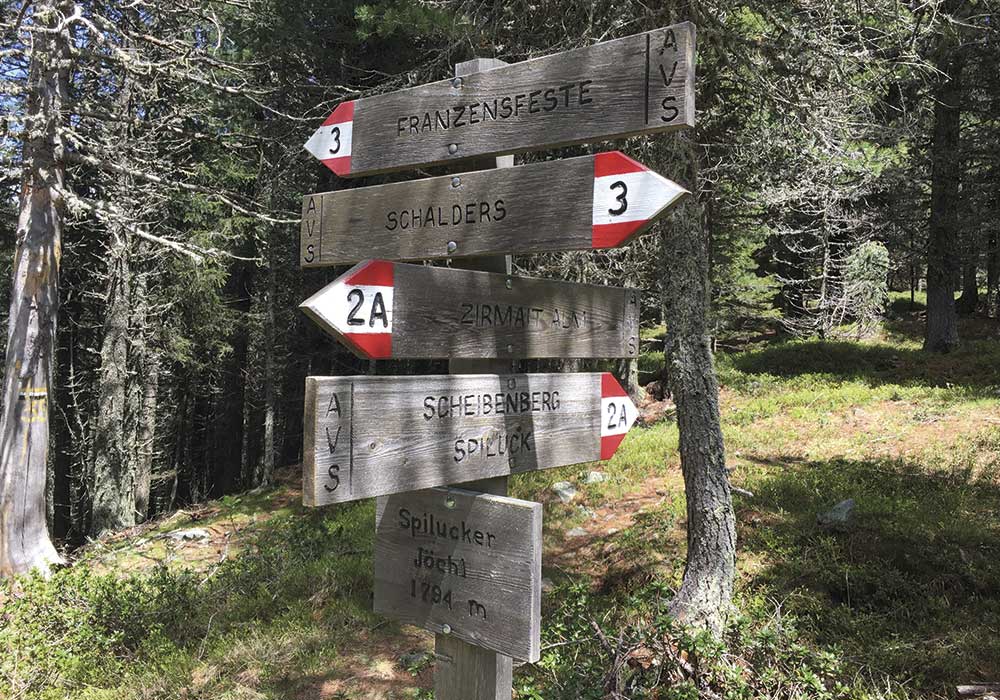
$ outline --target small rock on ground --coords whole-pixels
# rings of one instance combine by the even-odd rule
[[[596,484],[601,483],[607,480],[606,476],[603,472],[597,471],[590,471],[587,475],[585,479],[585,484]]]
[[[573,501],[577,494],[577,489],[570,483],[563,480],[552,485],[551,489],[559,498],[564,503],[569,503]]]
[[[575,538],[586,537],[589,533],[585,529],[577,527],[570,530],[566,533],[566,538]]]
[[[209,532],[202,528],[192,528],[171,532],[166,535],[169,538],[178,541],[208,540],[211,536]]]
[[[855,505],[855,500],[852,498],[840,502],[828,511],[817,514],[817,523],[822,528],[830,530],[844,530],[851,527]]]

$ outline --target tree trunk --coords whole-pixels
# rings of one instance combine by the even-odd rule
[[[690,197],[675,213],[669,224],[662,226],[662,254],[665,268],[662,283],[667,332],[665,346],[669,382],[677,408],[681,463],[686,490],[688,551],[683,583],[671,606],[673,614],[681,621],[707,627],[718,635],[730,610],[735,572],[735,519],[725,461],[719,410],[718,385],[714,370],[707,331],[708,289],[707,241],[702,206]],[[690,171],[687,187],[697,193],[697,154],[690,139],[680,137],[684,146],[684,163]]]
[[[274,228],[270,228],[268,232],[267,248],[266,291],[264,331],[264,346],[265,360],[263,381],[264,385],[264,429],[262,453],[259,472],[256,476],[255,486],[269,486],[272,482],[275,463],[275,416],[276,408],[275,375],[276,371],[275,354],[276,350],[275,313],[276,275],[273,247]]]
[[[155,449],[158,390],[159,390],[159,359],[156,354],[147,350],[142,379],[142,396],[140,414],[137,421],[136,455],[135,454],[136,472],[134,498],[137,521],[141,522],[146,520],[150,513],[150,494],[152,469]]]
[[[934,126],[932,152],[932,186],[929,240],[927,259],[927,312],[924,349],[933,352],[946,353],[958,346],[957,312],[954,297],[954,286],[957,273],[958,207],[961,156],[959,146],[963,65],[960,58],[954,56],[941,67],[946,77],[935,91]]]
[[[979,305],[978,274],[978,251],[972,250],[967,252],[972,259],[963,266],[962,294],[956,302],[956,309],[958,314],[969,315],[975,313]]]
[[[129,235],[121,226],[113,224],[110,231],[111,239],[108,251],[108,273],[105,317],[101,350],[101,362],[98,374],[98,400],[93,441],[93,456],[90,485],[92,496],[91,536],[98,537],[106,531],[122,530],[135,525],[136,464],[133,459],[134,447],[127,425],[129,408],[127,404],[130,385],[129,370],[130,317],[132,308],[129,239]]]
[[[998,318],[998,293],[1000,286],[1000,232],[994,227],[989,234],[986,263],[987,283],[986,313],[991,318]]]
[[[25,173],[20,201],[4,375],[3,413],[0,417],[0,574],[17,574],[37,567],[44,571],[60,559],[50,539],[46,525],[46,476],[49,434],[49,399],[58,306],[58,288],[63,208],[61,190],[64,180],[63,147],[57,128],[66,94],[69,54],[66,32],[48,33],[33,33],[27,102],[28,131],[23,150]],[[33,7],[32,22],[39,27],[54,28],[71,6],[58,0],[39,0]]]

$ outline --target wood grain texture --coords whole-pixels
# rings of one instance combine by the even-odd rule
[[[497,274],[442,268],[397,264],[395,268],[395,285],[393,327],[393,357],[442,357],[491,358],[589,358],[637,356],[638,290],[590,285],[533,278],[515,278]]]
[[[435,639],[434,694],[435,700],[512,700],[512,657],[469,644],[450,635],[436,634]]]
[[[388,321],[378,320],[391,335],[391,343],[378,346],[376,358],[468,358],[472,359],[637,357],[639,290],[519,277],[459,269],[395,263]],[[353,321],[367,321],[371,289],[344,283],[360,268],[356,266],[300,307],[328,333],[361,357],[372,357],[372,348],[352,341]]]
[[[535,661],[539,658],[540,634],[542,505],[537,503],[455,489],[442,488],[378,497],[376,515],[374,611],[434,632],[449,634],[475,645],[524,660]]]
[[[315,377],[306,378],[304,480],[304,504],[315,506],[597,460],[601,454],[601,373],[572,374]],[[498,394],[505,405],[504,414],[485,408],[487,400],[495,404]],[[506,411],[507,402],[517,397],[518,411]]]
[[[303,268],[355,262],[369,258],[414,260],[494,254],[547,252],[591,248],[591,207],[594,177],[593,155],[516,167],[485,170],[305,196],[301,229],[301,259]]]
[[[359,99],[354,103],[351,177],[488,155],[510,153],[690,127],[694,125],[694,72],[695,26],[689,22],[470,75],[463,78],[444,80],[392,93]]]
[[[436,700],[511,700],[513,661],[510,656],[469,644],[450,635],[435,634],[436,662],[434,672],[434,693]],[[494,359],[450,359],[449,372],[453,374],[506,374],[515,372],[514,362]],[[463,268],[510,275],[512,271],[512,257],[508,255],[460,259],[456,265]],[[499,476],[465,483],[467,489],[499,496],[508,496],[509,476]],[[491,58],[478,58],[455,65],[455,76],[462,76],[507,65],[503,61]],[[513,154],[467,162],[463,165],[471,169],[491,167],[502,169],[513,167]]]

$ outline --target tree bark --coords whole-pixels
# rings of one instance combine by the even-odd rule
[[[988,253],[987,262],[987,296],[986,309],[987,315],[991,318],[998,318],[998,291],[1000,291],[1000,244],[1000,235],[994,230],[991,234],[989,242],[990,249]]]
[[[135,525],[136,464],[132,457],[135,452],[127,422],[129,417],[128,394],[130,386],[129,369],[130,318],[132,306],[129,237],[123,227],[112,223],[108,252],[108,272],[105,315],[98,382],[98,399],[93,441],[93,454],[90,485],[92,495],[91,536],[97,537],[107,531],[121,530]]]
[[[685,485],[687,508],[687,558],[683,582],[671,606],[673,614],[681,621],[706,627],[717,634],[721,632],[731,607],[735,564],[736,529],[730,487],[726,470],[719,409],[718,385],[713,365],[707,328],[707,315],[709,302],[708,255],[703,208],[692,196],[676,211],[669,223],[661,227],[664,270],[662,284],[667,332],[665,346],[669,382],[677,408],[681,463]],[[680,136],[680,142],[685,145],[684,164],[689,170],[687,187],[697,193],[697,153],[689,139]]]
[[[18,222],[4,374],[3,414],[0,418],[0,575],[16,574],[35,568],[47,572],[50,565],[60,561],[46,527],[46,470],[49,436],[49,394],[51,383],[59,291],[58,283],[63,217],[62,189],[64,180],[63,145],[56,128],[67,93],[68,41],[65,32],[33,33],[26,114],[28,120],[23,152],[25,167]],[[58,0],[40,0],[34,4],[32,20],[37,27],[54,28],[72,5]]]
[[[940,67],[946,77],[935,92],[934,126],[932,152],[932,185],[929,239],[927,258],[927,310],[924,349],[932,352],[945,353],[955,349],[959,342],[954,287],[957,274],[958,212],[961,155],[959,149],[963,64],[960,57],[953,55]]]
[[[956,309],[958,314],[969,315],[975,313],[979,305],[978,272],[978,251],[971,250],[967,252],[972,259],[963,266],[962,279],[962,294],[956,302]],[[970,242],[970,246],[974,244]]]
[[[273,228],[268,230],[267,248],[266,291],[264,329],[264,348],[265,358],[263,382],[264,386],[264,429],[262,453],[259,470],[255,480],[255,486],[268,486],[272,483],[275,464],[275,425],[276,403],[275,380],[276,367],[275,356],[276,349],[275,312],[276,276],[273,238],[274,232]]]

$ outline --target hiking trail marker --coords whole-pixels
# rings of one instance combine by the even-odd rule
[[[299,306],[319,325],[361,357],[372,359],[397,358],[591,358],[636,357],[638,352],[639,311],[638,290],[582,284],[441,267],[433,267],[374,260],[358,264]]]
[[[688,128],[695,124],[694,79],[695,25],[684,23],[586,47],[390,93],[340,103],[306,143],[305,148],[340,177],[352,177],[465,159]]]
[[[555,373],[551,374],[314,377],[306,378],[303,499],[307,506],[316,506],[610,458],[638,416],[637,408],[611,373]]]
[[[672,205],[688,193],[685,189],[616,150],[582,157],[310,195],[304,196],[300,237],[301,266],[314,267],[356,262],[369,258],[413,260],[511,253],[534,253],[619,247],[645,230]]]
[[[377,499],[374,568],[374,611],[519,659],[535,662],[540,655],[542,504],[456,489],[441,488],[386,496]]]
[[[619,247],[644,230],[688,192],[618,151],[513,167],[513,153],[693,127],[696,28],[688,22],[512,65],[489,58],[456,64],[454,78],[339,104],[306,143],[306,149],[337,175],[349,177],[465,161],[472,172],[304,196],[299,255],[302,268],[359,263],[302,304],[303,311],[362,358],[448,358],[450,375],[307,377],[305,391],[303,501],[311,507],[377,496],[374,603],[376,611],[435,632],[435,697],[439,700],[511,700],[513,658],[536,661],[540,656],[541,505],[506,497],[508,474],[609,459],[637,418],[637,408],[610,373],[513,374],[513,358],[638,356],[638,291],[511,276],[511,254]],[[400,263],[455,257],[454,269]],[[482,158],[501,155],[494,170]]]

